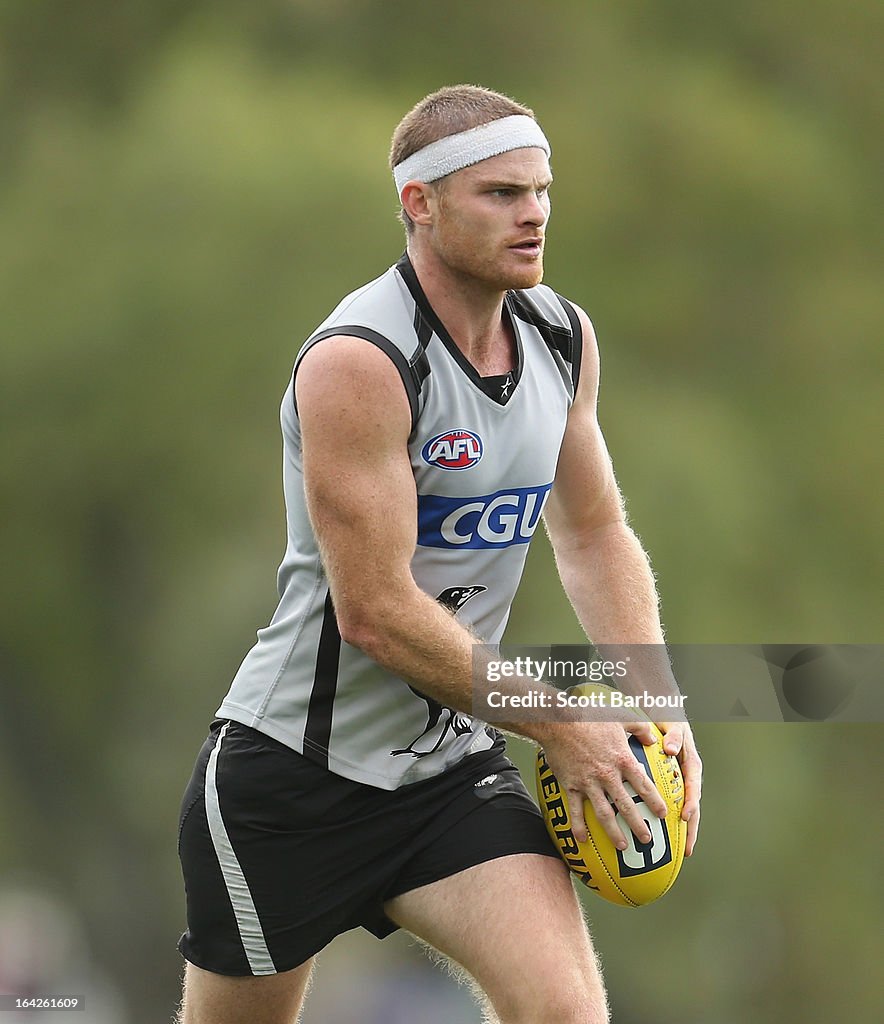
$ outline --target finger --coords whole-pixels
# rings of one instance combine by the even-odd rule
[[[697,839],[700,821],[700,811],[698,806],[694,813],[689,817],[686,841],[685,856],[689,857],[692,855]]]
[[[582,843],[587,841],[588,835],[584,811],[584,794],[574,789],[567,789],[566,793],[571,830],[577,842]]]
[[[684,811],[687,819],[699,809],[702,787],[702,763],[692,743],[690,746],[683,749],[679,757],[679,761],[684,779],[685,791]]]
[[[691,856],[697,837],[700,819],[700,807],[702,784],[702,763],[692,743],[690,748],[683,751],[680,758],[685,786],[685,799],[681,817],[688,822],[688,831],[685,850],[686,856]]]
[[[699,810],[701,795],[701,779],[695,771],[690,770],[688,762],[682,766],[685,788],[685,794],[683,811],[683,815],[687,821]]]
[[[647,721],[623,724],[626,731],[633,735],[645,746],[649,746],[659,742],[651,722]]]
[[[665,818],[668,812],[666,803],[653,781],[648,776],[643,767],[634,756],[630,758],[632,763],[625,766],[623,774],[625,780],[631,784],[635,791],[651,812],[660,818]]]
[[[586,795],[591,804],[597,820],[610,840],[617,849],[624,850],[628,847],[628,841],[618,822],[616,813],[602,786],[597,783],[593,783],[588,787]],[[631,804],[631,800],[623,790],[622,796]]]
[[[664,722],[656,724],[663,734],[663,749],[666,754],[676,756],[681,752],[684,746],[685,739],[685,735],[683,723]]]
[[[621,787],[618,792],[609,794],[616,806],[621,818],[640,843],[646,844],[650,842],[652,837],[649,825],[643,813],[645,805],[636,802],[626,789]]]

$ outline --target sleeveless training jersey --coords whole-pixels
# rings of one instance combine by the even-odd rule
[[[382,276],[346,297],[303,346],[281,406],[288,545],[277,577],[281,603],[244,660],[217,714],[264,732],[342,776],[388,790],[436,775],[472,752],[489,748],[497,735],[480,720],[441,705],[416,691],[340,638],[327,581],[306,508],[294,379],[301,357],[312,344],[334,335],[358,336],[382,349],[398,368],[411,406],[413,428],[408,447],[417,490],[418,534],[411,569],[418,586],[453,612],[488,644],[501,639],[532,539],[550,490],[579,371],[581,330],[573,307],[546,286],[508,293],[504,305],[516,338],[517,362],[506,402],[488,396],[477,373],[458,348],[430,306],[406,255]]]

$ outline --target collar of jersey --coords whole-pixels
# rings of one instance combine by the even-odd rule
[[[487,395],[480,382],[482,378],[472,363],[468,360],[449,333],[431,305],[420,283],[415,270],[406,251],[396,264],[395,268],[406,284],[421,314],[440,339],[454,360],[478,390],[496,405],[505,408],[511,403],[512,393],[509,401],[502,405]],[[512,307],[513,293],[507,292],[504,305],[511,324],[516,343],[516,365],[512,371],[514,394],[519,384],[523,365],[523,347],[517,320]]]

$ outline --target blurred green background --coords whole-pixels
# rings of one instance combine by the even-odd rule
[[[670,640],[685,642],[881,642],[882,398],[882,37],[884,9],[877,0],[505,2],[427,4],[372,0],[2,2],[0,6],[0,391],[3,575],[0,647],[0,990],[85,993],[89,1024],[143,1024],[170,1019],[177,1000],[183,905],[175,848],[178,800],[208,722],[242,656],[275,607],[275,568],[284,548],[277,407],[299,344],[343,294],[381,272],[404,248],[385,157],[394,123],[419,97],[443,84],[476,81],[531,104],[552,140],[555,177],[546,280],[590,311],[603,350],[602,420],[633,520],[657,567]],[[697,725],[708,776],[702,842],[670,896],[639,914],[588,901],[618,1023],[717,1024],[878,1020],[882,1017],[881,724],[861,725]],[[325,953],[304,1023],[478,1022],[469,999],[403,940],[351,935]],[[573,642],[580,634],[556,582],[545,540],[536,542],[508,637],[515,642]]]

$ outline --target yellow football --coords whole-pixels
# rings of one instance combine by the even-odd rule
[[[566,797],[547,762],[542,748],[537,754],[536,775],[538,797],[548,832],[568,867],[591,890],[610,902],[623,906],[636,907],[649,904],[666,893],[677,878],[683,862],[687,824],[681,817],[684,795],[682,775],[676,758],[663,753],[662,736],[654,725],[660,743],[647,747],[633,736],[628,737],[630,748],[661,794],[668,807],[666,819],[660,819],[650,811],[627,782],[626,787],[651,831],[651,842],[643,843],[638,840],[615,807],[618,823],[629,845],[622,852],[613,844],[602,827],[589,801],[585,801],[584,813],[588,831],[588,841],[579,844],[572,832]]]

